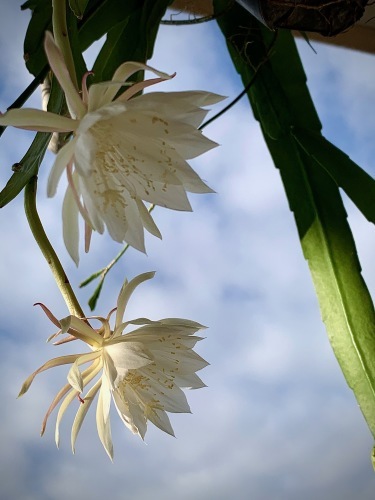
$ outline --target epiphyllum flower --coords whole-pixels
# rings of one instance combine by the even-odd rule
[[[146,87],[172,77],[143,64],[132,62],[123,63],[114,73],[112,81],[92,85],[87,89],[85,74],[82,84],[82,98],[75,88],[70,77],[62,55],[51,34],[47,32],[45,38],[45,50],[51,68],[65,93],[71,118],[36,109],[12,109],[0,118],[0,125],[10,125],[31,130],[54,132],[73,132],[73,137],[58,153],[48,180],[48,196],[54,196],[61,174],[66,168],[69,183],[63,205],[63,228],[65,244],[73,260],[78,264],[78,211],[83,215],[89,235],[92,228],[102,234],[105,226],[113,239],[119,242],[125,241],[137,249],[144,251],[144,228],[157,237],[161,236],[143,201],[177,210],[191,211],[191,207],[185,192],[207,193],[212,191],[191,168],[185,160],[193,158],[218,145],[205,137],[197,129],[207,112],[200,107],[223,100],[221,96],[201,91],[171,92],[158,92],[134,96]],[[129,78],[138,71],[145,69],[153,72],[159,77],[131,85],[121,96],[114,98]]]
[[[46,307],[42,306],[48,316],[60,329],[51,339],[62,333],[67,333],[71,335],[56,344],[62,343],[73,339],[80,339],[90,346],[91,352],[84,354],[67,355],[50,360],[29,376],[21,388],[20,396],[26,392],[38,373],[59,365],[72,364],[67,377],[69,382],[57,393],[48,410],[42,425],[41,435],[44,433],[48,417],[56,406],[61,402],[57,417],[55,435],[56,444],[59,445],[59,427],[61,419],[67,408],[74,400],[80,400],[79,407],[72,427],[71,440],[73,453],[77,435],[88,410],[95,396],[99,392],[96,415],[98,433],[104,447],[112,460],[113,452],[109,417],[111,397],[120,416],[124,423],[134,434],[138,434],[143,439],[147,429],[148,420],[168,434],[175,435],[166,412],[179,413],[191,412],[182,388],[200,388],[206,386],[195,373],[209,364],[192,349],[201,338],[192,334],[205,327],[190,320],[171,318],[153,321],[143,318],[123,323],[123,317],[127,303],[134,289],[142,282],[155,276],[153,272],[142,274],[123,286],[118,297],[117,308],[111,311],[108,317],[81,318],[70,316],[58,321]],[[102,323],[101,329],[95,329],[88,325],[88,319],[95,319]],[[84,396],[80,396],[84,389],[101,371],[101,375]],[[115,327],[112,331],[108,319],[116,311]],[[124,329],[130,325],[143,325],[124,335]],[[80,367],[88,362],[92,364],[81,372]]]

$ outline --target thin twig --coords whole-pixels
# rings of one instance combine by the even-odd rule
[[[276,42],[278,32],[275,32],[273,39],[268,49],[265,58],[256,66],[254,74],[248,83],[242,91],[226,106],[220,111],[216,114],[210,118],[199,127],[199,130],[201,130],[211,123],[224,114],[236,104],[243,96],[247,94],[251,87],[254,83],[259,73],[260,68],[269,60],[271,52]]]

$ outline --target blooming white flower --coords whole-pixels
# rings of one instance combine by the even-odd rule
[[[59,365],[72,364],[67,377],[68,383],[57,393],[50,406],[43,421],[41,435],[45,430],[47,420],[56,406],[61,402],[56,421],[55,438],[57,446],[59,445],[59,428],[60,422],[68,406],[75,400],[80,400],[79,407],[72,427],[71,440],[72,449],[74,453],[76,439],[84,418],[95,396],[99,392],[96,415],[97,428],[100,439],[108,455],[113,459],[113,450],[109,417],[111,397],[122,420],[129,429],[143,439],[146,433],[148,420],[168,434],[174,435],[171,424],[166,412],[179,413],[191,412],[182,388],[198,389],[206,386],[195,373],[209,364],[192,349],[203,337],[193,336],[195,332],[206,327],[186,319],[170,318],[154,321],[143,318],[123,323],[123,317],[127,303],[134,289],[142,282],[153,277],[154,272],[140,274],[130,282],[123,285],[118,298],[117,307],[109,313],[108,317],[81,318],[70,316],[58,321],[48,309],[42,305],[43,309],[54,324],[59,327],[59,331],[48,339],[55,339],[60,333],[67,333],[71,335],[56,344],[63,343],[69,340],[80,339],[90,346],[91,352],[83,354],[66,355],[52,359],[43,365],[27,378],[20,391],[20,397],[28,390],[36,375],[46,370]],[[94,318],[100,321],[102,325],[99,329],[92,328],[87,321]],[[101,375],[84,396],[80,396],[86,386],[98,376],[101,371]],[[142,325],[135,330],[124,334],[124,329],[131,325]],[[114,330],[110,328],[109,318],[116,311]],[[92,364],[81,372],[80,367],[88,362]]]
[[[102,234],[106,226],[109,233],[115,241],[125,242],[144,252],[144,227],[153,235],[162,237],[143,201],[172,209],[190,211],[191,207],[185,192],[202,193],[213,192],[185,161],[216,147],[216,143],[208,139],[197,129],[208,111],[200,107],[219,102],[223,97],[205,91],[165,92],[154,92],[136,96],[142,89],[172,77],[143,64],[135,62],[126,62],[116,70],[111,81],[92,85],[87,89],[86,81],[88,74],[84,76],[82,84],[82,98],[74,86],[62,55],[51,34],[47,32],[45,38],[45,50],[51,68],[65,93],[71,118],[36,109],[12,109],[0,117],[0,125],[10,125],[31,130],[54,132],[73,132],[73,137],[58,153],[48,180],[48,196],[54,196],[61,175],[66,169],[69,183],[63,203],[63,231],[65,244],[73,260],[78,264],[79,256],[78,246],[79,241],[78,214],[83,216],[90,236],[92,228]],[[156,74],[157,78],[133,84],[117,98],[116,96],[127,80],[139,70],[150,70]],[[89,245],[89,236],[86,242],[86,250]]]

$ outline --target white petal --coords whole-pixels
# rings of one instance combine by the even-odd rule
[[[153,362],[152,355],[145,349],[143,344],[139,342],[121,342],[112,345],[108,345],[104,348],[106,367],[111,384],[112,387],[116,388],[125,377],[130,369],[140,368]]]
[[[47,186],[47,196],[50,197],[54,196],[56,192],[58,183],[69,162],[70,162],[73,156],[76,143],[76,138],[74,138],[67,143],[61,148],[56,157],[49,176]]]
[[[160,94],[160,98],[163,99],[164,98],[166,102],[171,99],[181,100],[193,105],[198,106],[205,106],[215,104],[225,99],[227,97],[216,94],[204,91],[182,91],[159,93],[149,93],[152,94]]]
[[[74,162],[76,169],[80,176],[84,177],[88,177],[92,174],[93,166],[97,149],[96,141],[95,140],[91,133],[86,133],[77,136],[76,139],[74,151]]]
[[[102,227],[103,221],[106,226],[111,237],[116,241],[121,242],[125,241],[135,248],[141,251],[145,252],[144,241],[144,233],[142,220],[136,203],[125,187],[121,186],[118,180],[113,174],[106,172],[105,167],[100,163],[95,162],[89,166],[92,168],[91,174],[79,179],[80,190],[90,219],[95,229],[102,233]],[[76,163],[77,171],[81,164],[81,158],[76,155]]]
[[[124,390],[116,390],[113,392],[113,396],[116,408],[125,425],[135,434],[138,434],[143,440],[147,429],[147,420],[144,414],[144,407],[140,405],[139,401],[132,388],[127,386]]]
[[[78,267],[79,261],[79,228],[78,219],[79,211],[70,186],[68,186],[65,195],[63,202],[62,214],[63,224],[63,239],[68,252],[75,263]]]
[[[95,190],[93,191],[91,190],[96,188],[89,183],[88,183],[86,178],[79,175],[78,178],[78,190],[82,195],[85,207],[89,217],[90,223],[93,229],[102,234],[104,231],[104,224],[100,213],[95,203]]]
[[[31,130],[47,132],[67,132],[74,131],[78,124],[75,120],[53,113],[31,108],[23,108],[21,109],[11,109],[4,114],[0,115],[0,125],[5,126],[12,126]]]
[[[147,411],[147,416],[150,421],[157,427],[163,431],[174,437],[175,435],[168,416],[163,410],[151,409]]]
[[[152,349],[152,352],[155,362],[158,366],[163,366],[165,369],[177,374],[182,375],[199,371],[210,364],[196,353],[190,349],[178,351],[168,351]]]
[[[73,364],[68,373],[67,379],[71,386],[79,392],[83,392],[84,383],[84,379],[83,381],[82,375],[78,367],[81,365],[94,360],[100,357],[101,353],[97,351],[93,352],[81,355]]]
[[[72,388],[79,392],[83,392],[83,381],[81,373],[78,367],[77,362],[75,362],[70,369],[67,376],[68,381]]]
[[[61,404],[58,411],[55,428],[55,438],[56,446],[59,447],[59,443],[60,439],[59,430],[61,420],[68,407],[73,401],[76,397],[78,392],[74,389],[72,389],[64,399]]]
[[[129,283],[125,282],[120,291],[117,302],[117,306],[115,326],[115,330],[116,330],[123,321],[123,318],[127,304],[130,298],[136,287],[145,281],[153,278],[156,272],[147,272],[139,275],[132,279]],[[117,332],[115,331],[113,337],[115,337],[121,334],[121,332]]]
[[[113,460],[113,446],[112,442],[109,416],[110,404],[111,397],[110,396],[110,389],[106,377],[102,377],[102,384],[100,389],[97,407],[96,418],[97,428],[99,437],[107,453],[111,460]]]
[[[168,139],[168,143],[175,148],[178,153],[185,159],[191,159],[196,157],[218,146],[216,142],[212,141],[206,137],[198,130],[194,132],[186,135],[174,136]]]
[[[76,131],[77,134],[83,134],[87,133],[90,129],[100,122],[116,118],[119,115],[124,115],[128,107],[127,103],[115,102],[99,108],[96,110],[86,114],[82,119],[79,124]]]
[[[185,395],[183,391],[169,379],[165,377],[162,371],[157,369],[155,365],[139,369],[136,373],[144,374],[144,381],[136,385],[130,383],[130,384],[142,402],[146,405],[152,405],[156,400],[165,411],[176,413],[189,413],[190,409]],[[153,379],[153,374],[155,371],[155,374]]]
[[[189,373],[191,374],[187,374],[179,376],[175,376],[175,377],[174,381],[176,385],[183,388],[196,389],[202,388],[206,387],[206,384],[201,380],[199,376],[194,373]]]
[[[128,103],[128,108],[140,112],[150,112],[155,114],[155,109],[160,117],[165,117],[166,120],[172,119],[174,121],[179,121],[197,128],[202,122],[209,111],[201,108],[181,99],[174,97],[174,93],[153,92],[137,96]]]
[[[202,329],[206,329],[207,327],[201,324],[191,320],[180,318],[165,318],[161,320],[160,321],[161,324],[170,326],[174,327],[178,329],[181,328],[181,333],[186,335],[190,335],[192,334],[190,330],[193,328],[194,332]]]
[[[100,378],[95,384],[87,393],[84,399],[84,403],[80,405],[75,417],[72,428],[71,435],[71,444],[73,453],[75,453],[75,443],[84,419],[102,383]]]
[[[141,216],[142,223],[146,230],[151,234],[161,239],[163,238],[151,215],[149,211],[144,205],[142,201],[137,198],[136,201],[139,212],[140,218]]]
[[[79,94],[72,81],[70,76],[62,54],[55,42],[51,33],[47,31],[45,35],[44,46],[47,57],[50,67],[60,84],[65,94],[68,106],[72,114],[80,119],[86,114],[86,108]]]

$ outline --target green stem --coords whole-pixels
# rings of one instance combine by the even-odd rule
[[[51,245],[45,232],[38,214],[36,206],[37,177],[33,176],[25,187],[25,211],[31,231],[45,258],[50,267],[51,271],[69,310],[72,315],[80,317],[85,317],[84,313],[75,295],[56,253]]]
[[[61,51],[73,83],[78,91],[78,85],[73,56],[69,40],[66,13],[66,0],[52,0],[52,23],[54,38],[57,45]]]

